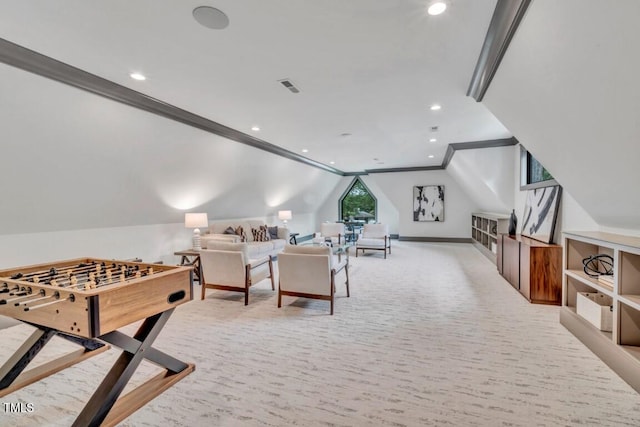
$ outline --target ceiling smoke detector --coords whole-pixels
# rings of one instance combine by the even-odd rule
[[[433,126],[430,128],[431,132],[437,132],[438,130],[438,126]]]
[[[299,93],[300,91],[291,81],[290,79],[284,79],[277,81],[280,83],[289,90],[293,93]]]

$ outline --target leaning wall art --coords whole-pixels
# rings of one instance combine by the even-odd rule
[[[414,186],[413,195],[414,204],[413,209],[414,221],[418,222],[427,221],[433,221],[444,222],[444,185],[428,185],[426,186]]]
[[[561,194],[561,186],[552,186],[528,190],[523,217],[522,229],[521,234],[546,243],[552,243],[558,210],[558,206]]]

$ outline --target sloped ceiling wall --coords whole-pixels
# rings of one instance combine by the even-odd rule
[[[483,101],[496,116],[543,165],[556,177],[559,182],[592,217],[601,226],[639,230],[640,226],[640,194],[638,190],[640,149],[640,87],[638,80],[640,65],[640,27],[637,23],[640,12],[640,3],[636,0],[621,0],[609,3],[596,0],[535,0],[531,4],[513,40]]]
[[[446,170],[456,181],[475,203],[480,211],[499,213],[509,213],[514,207],[514,200],[513,183],[516,178],[514,170],[514,151],[520,149],[516,146],[506,146],[489,148],[457,150],[451,160]]]
[[[208,212],[210,219],[274,215],[278,209],[289,209],[299,213],[313,213],[342,177],[225,139],[5,65],[0,64],[0,109],[2,128],[0,147],[2,170],[0,182],[0,234],[4,234],[172,223],[182,223],[184,211]]]

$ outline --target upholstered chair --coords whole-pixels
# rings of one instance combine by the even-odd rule
[[[345,225],[342,223],[322,223],[320,229],[320,236],[314,237],[313,241],[317,243],[324,242],[326,238],[330,238],[331,242],[335,244],[338,243],[344,243],[345,239]]]
[[[362,234],[356,243],[356,258],[358,255],[358,251],[361,250],[363,254],[365,250],[374,250],[383,251],[385,260],[387,255],[387,249],[390,255],[391,253],[391,243],[387,224],[364,224]]]
[[[201,282],[202,286],[201,299],[204,299],[206,289],[213,289],[244,292],[245,296],[245,305],[248,305],[249,297],[249,288],[263,279],[271,278],[271,289],[275,290],[272,259],[269,255],[259,259],[249,259],[247,243],[213,242],[208,242],[208,248],[200,251],[200,258],[202,273]]]
[[[349,288],[348,257],[344,256],[339,258],[332,254],[332,248],[325,246],[301,246],[287,245],[278,257],[279,278],[278,301],[278,307],[282,306],[282,296],[293,296],[330,301],[330,314],[333,315],[334,309],[334,299],[336,291],[335,282],[336,273],[345,270],[347,298],[350,296]]]

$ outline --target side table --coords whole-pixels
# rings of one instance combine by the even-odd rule
[[[193,275],[194,279],[201,283],[201,270],[200,255],[198,251],[191,249],[184,250],[175,252],[174,251],[174,255],[181,256],[180,266],[193,266]]]

